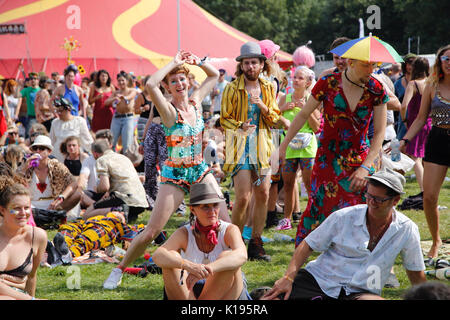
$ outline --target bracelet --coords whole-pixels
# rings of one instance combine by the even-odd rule
[[[409,139],[403,138],[399,141],[405,141],[405,145],[409,143]]]
[[[64,202],[65,198],[63,194],[59,194],[61,195],[58,195],[57,199],[62,199]]]
[[[198,67],[202,66],[205,62],[207,58],[207,56],[205,56],[205,57],[201,59],[199,64],[197,65]]]
[[[183,270],[184,270],[184,267],[185,261],[183,258],[181,264],[180,269]]]
[[[284,278],[291,282],[292,283],[295,281],[287,275],[283,275],[285,276],[282,278]]]
[[[362,164],[359,166],[365,169],[370,173],[368,174],[374,174],[375,172],[375,171],[373,167],[370,167],[370,168]]]

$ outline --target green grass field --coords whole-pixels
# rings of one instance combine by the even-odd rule
[[[72,267],[74,266],[59,266],[52,269],[40,267],[38,271],[38,276],[36,297],[52,300],[161,300],[163,284],[162,275],[150,274],[144,278],[126,274],[124,275],[121,286],[116,290],[111,291],[102,289],[103,281],[107,278],[114,265],[105,263]],[[243,267],[248,281],[249,291],[261,286],[270,286],[283,275],[294,250],[294,243],[273,242],[265,244],[266,252],[273,257],[271,263],[248,261]],[[400,300],[405,291],[411,286],[402,265],[399,257],[394,267],[401,286],[395,289],[383,289],[382,296],[387,299]],[[402,211],[417,224],[420,230],[421,240],[431,240],[426,221],[423,211]],[[445,209],[440,211],[441,239],[450,239],[450,209]],[[439,205],[450,208],[450,182],[445,181],[440,194]],[[173,216],[165,228],[170,236],[187,217],[181,217]],[[419,190],[415,180],[407,179],[406,195],[417,194]],[[146,223],[151,212],[146,212],[139,217],[138,223]],[[272,238],[276,231],[272,228],[264,231],[264,236]],[[80,289],[73,289],[73,280],[77,276],[80,280]],[[296,232],[296,224],[293,229],[281,232],[294,237]],[[304,209],[306,205],[306,199],[301,197],[301,208]],[[52,239],[56,231],[48,231],[49,239]],[[151,254],[157,247],[149,246],[148,250]],[[139,265],[143,261],[143,257],[133,263]],[[319,255],[314,253],[310,259],[314,259]],[[232,200],[235,195],[231,192]]]

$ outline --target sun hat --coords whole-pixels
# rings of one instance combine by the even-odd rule
[[[261,53],[265,55],[267,59],[270,59],[280,48],[280,46],[276,44],[271,40],[267,39],[264,40],[260,41],[259,40],[259,44],[261,49]]]
[[[53,146],[52,145],[51,140],[49,137],[42,135],[40,135],[36,137],[33,143],[30,147],[31,148],[33,148],[35,146],[43,146],[51,150],[53,150]]]
[[[188,205],[193,206],[193,205],[206,204],[224,202],[225,198],[219,195],[213,185],[208,183],[198,183],[192,185],[190,189],[190,197]]]
[[[258,43],[249,41],[241,46],[240,51],[240,56],[236,57],[236,61],[241,61],[242,59],[249,58],[260,58],[266,60],[266,56],[261,53],[261,48],[259,44]]]
[[[391,189],[400,194],[404,194],[406,193],[402,190],[406,182],[406,180],[403,175],[391,169],[387,168],[377,172],[371,176],[364,177],[366,178],[364,179],[370,180],[374,180],[379,182]]]

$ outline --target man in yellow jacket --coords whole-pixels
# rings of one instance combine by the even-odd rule
[[[277,105],[275,89],[270,82],[260,78],[261,71],[269,71],[270,66],[266,63],[266,58],[261,52],[259,44],[255,42],[248,42],[241,47],[241,55],[235,59],[239,62],[236,74],[237,78],[226,86],[222,97],[220,123],[225,132],[225,162],[222,170],[232,176],[236,196],[232,212],[232,222],[238,226],[242,232],[245,224],[247,209],[253,196],[254,204],[249,213],[252,218],[252,235],[248,247],[248,258],[253,259],[270,261],[270,257],[265,253],[261,238],[266,219],[268,198],[270,185],[271,163],[270,158],[276,147],[273,142],[271,129],[280,121],[280,112]]]

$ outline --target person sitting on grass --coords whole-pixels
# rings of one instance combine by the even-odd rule
[[[164,285],[164,297],[170,300],[191,300],[200,299],[217,300],[221,299],[234,300],[249,300],[244,276],[241,269],[242,265],[247,261],[247,252],[238,227],[230,223],[219,219],[219,204],[225,201],[217,192],[214,186],[207,183],[199,183],[191,186],[190,201],[189,205],[191,212],[190,224],[183,226],[174,232],[170,238],[153,253],[153,260],[162,270]]]
[[[420,243],[420,235],[417,225],[395,208],[400,199],[405,181],[403,176],[393,170],[385,169],[365,178],[369,182],[365,195],[367,203],[344,208],[336,211],[306,237],[296,249],[285,274],[263,298],[268,300],[280,298],[295,300],[332,300],[336,299],[349,300],[370,300],[381,299],[380,294],[397,256],[401,254],[406,273],[413,286],[427,281],[424,272],[425,268]],[[314,250],[323,252],[317,259],[308,263],[304,269],[300,269]]]
[[[15,183],[10,177],[2,176],[0,186],[0,286],[0,300],[6,299],[27,300],[34,300],[37,280],[37,270],[39,266],[46,249],[47,239],[47,235],[45,231],[39,228],[28,225],[31,214],[31,203],[29,190],[23,184]]]
[[[143,224],[135,225],[129,225],[125,222],[124,212],[113,211],[104,215],[100,215],[89,218],[85,220],[79,220],[69,223],[60,225],[58,231],[53,240],[53,244],[57,252],[61,256],[52,259],[56,261],[60,257],[62,261],[71,261],[72,258],[79,257],[90,251],[95,250],[105,249],[110,246],[118,243],[122,241],[131,241],[137,234],[143,230],[145,226]]]

